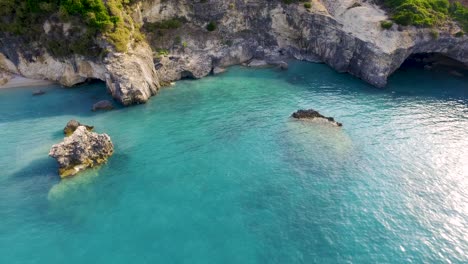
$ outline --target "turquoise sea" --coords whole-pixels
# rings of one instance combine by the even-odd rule
[[[339,74],[324,65],[292,62],[288,71],[232,67],[224,74],[199,80],[185,80],[163,90],[146,104],[107,112],[90,112],[91,104],[110,97],[102,83],[85,85],[74,88],[44,87],[45,95],[31,96],[33,88],[1,89],[0,97],[0,263],[10,264],[25,263],[386,263],[468,263],[468,79],[416,69],[401,70],[391,77],[387,89],[376,89],[347,74]],[[109,133],[114,143],[116,151],[107,164],[62,181],[57,174],[57,164],[48,155],[49,148],[63,139],[62,128],[72,118],[94,126],[96,131]],[[290,114],[299,108],[313,108],[344,123],[342,128],[319,122],[291,120]]]

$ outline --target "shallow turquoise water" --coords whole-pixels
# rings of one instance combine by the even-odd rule
[[[33,97],[29,88],[0,90],[0,263],[375,263],[467,263],[468,257],[468,80],[414,69],[395,74],[385,90],[376,89],[346,74],[338,74],[324,65],[294,62],[286,73],[265,68],[256,70],[234,67],[224,74],[195,81],[181,81],[174,87],[165,89],[145,105],[97,113],[90,112],[92,103],[109,97],[102,83],[70,89],[47,87],[45,96]],[[117,151],[107,164],[70,179],[59,181],[55,161],[47,156],[50,146],[62,140],[62,128],[71,117],[96,126],[97,132],[107,132],[112,138]],[[294,121],[288,116],[299,108],[313,108],[344,123],[343,129],[323,123]]]

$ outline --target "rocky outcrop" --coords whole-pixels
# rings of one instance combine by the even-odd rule
[[[108,100],[101,100],[93,105],[92,110],[92,111],[105,110],[112,110],[114,107],[112,103]]]
[[[98,134],[94,132],[90,132],[85,126],[79,126],[73,133],[73,134],[65,138],[63,142],[52,146],[52,147],[48,155],[56,159],[59,166],[59,174],[62,178],[74,175],[87,168],[91,168],[106,162],[107,160],[113,153],[114,148],[110,138],[107,134]]]
[[[55,58],[42,49],[34,51],[34,54],[30,54],[31,51],[20,48],[14,44],[16,40],[13,38],[0,38],[0,70],[20,75],[32,79],[47,79],[61,84],[65,86],[71,86],[82,83],[90,79],[98,79],[106,82],[108,89],[115,100],[125,105],[137,104],[146,102],[148,98],[157,93],[159,86],[158,78],[154,67],[151,48],[144,42],[137,43],[125,53],[110,52],[103,60],[96,58],[88,58],[77,55],[72,55],[67,58]],[[2,45],[7,42],[10,45]]]
[[[115,99],[124,105],[128,105],[144,103],[152,96],[156,94],[160,86],[157,74],[153,62],[153,56],[150,48],[145,42],[141,42],[125,53],[115,53],[109,54],[105,61],[105,69],[106,67],[105,79],[107,86],[113,97]]]
[[[79,126],[85,126],[88,131],[92,131],[94,127],[82,124],[79,122],[73,119],[68,122],[63,130],[65,135],[68,136],[72,134]]]
[[[292,117],[298,119],[320,119],[328,121],[340,127],[342,126],[342,123],[336,122],[333,117],[328,117],[324,116],[317,111],[313,110],[314,109],[302,110],[302,109],[297,111],[292,114]]]

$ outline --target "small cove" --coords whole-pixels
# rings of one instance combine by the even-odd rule
[[[107,112],[91,112],[92,103],[109,98],[103,83],[95,83],[66,90],[57,86],[42,87],[46,95],[31,97],[34,88],[0,89],[0,218],[0,257],[6,263],[311,263],[330,263],[345,262],[364,263],[445,262],[462,263],[468,261],[468,126],[468,78],[410,68],[391,76],[387,89],[376,89],[347,74],[339,74],[324,65],[292,61],[288,71],[231,67],[226,73],[197,80],[185,80],[163,90],[146,104]],[[115,153],[106,165],[83,173],[69,180],[59,181],[54,160],[46,157],[51,145],[61,141],[63,127],[71,118],[96,126],[96,131],[108,133],[116,146]],[[343,123],[342,128],[293,120],[288,116],[299,108],[313,108]]]

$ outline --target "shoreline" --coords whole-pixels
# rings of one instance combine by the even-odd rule
[[[16,75],[15,75],[4,84],[0,85],[0,89],[15,88],[28,88],[44,86],[56,84],[57,83],[47,80],[31,79]]]

